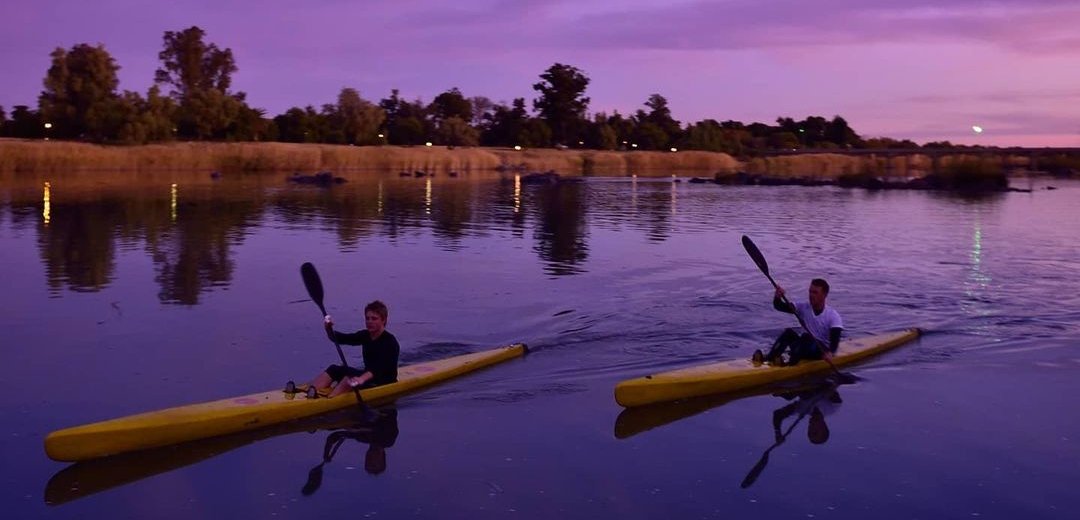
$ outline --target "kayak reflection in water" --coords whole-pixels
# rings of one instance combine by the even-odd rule
[[[377,417],[372,421],[360,420],[354,426],[334,431],[328,435],[324,447],[322,462],[309,471],[308,479],[301,491],[306,496],[313,494],[321,486],[323,466],[332,460],[345,441],[352,440],[367,444],[364,467],[367,473],[377,475],[383,473],[387,467],[386,449],[393,446],[399,433],[396,408],[388,407],[377,411]]]
[[[741,483],[741,488],[747,488],[755,482],[767,463],[769,453],[783,443],[804,417],[810,416],[807,432],[811,444],[823,444],[828,440],[830,433],[824,417],[833,414],[843,402],[838,391],[839,384],[829,381],[819,386],[806,390],[774,394],[791,402],[773,411],[772,423],[775,441],[763,454],[760,460],[750,471]],[[783,421],[797,414],[797,416],[784,432],[782,429]]]

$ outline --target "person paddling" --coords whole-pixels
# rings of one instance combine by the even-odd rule
[[[773,302],[774,308],[779,311],[797,315],[806,328],[801,334],[792,328],[786,328],[776,340],[768,353],[763,355],[761,350],[756,350],[752,358],[755,363],[767,362],[776,365],[793,365],[804,359],[825,359],[830,361],[838,348],[843,328],[842,320],[838,311],[825,304],[830,288],[828,282],[820,278],[816,278],[811,281],[809,289],[809,302],[788,302],[783,287],[776,286]],[[788,360],[784,361],[782,355],[786,351],[790,352]],[[829,347],[823,351],[822,345]]]
[[[317,391],[334,386],[328,397],[333,397],[357,388],[367,388],[396,382],[400,347],[396,337],[385,329],[388,317],[388,307],[382,302],[377,300],[365,305],[365,329],[352,333],[343,333],[334,330],[332,317],[327,315],[324,320],[324,326],[329,337],[339,344],[362,346],[363,368],[358,368],[334,364],[318,375],[309,384],[309,388]]]

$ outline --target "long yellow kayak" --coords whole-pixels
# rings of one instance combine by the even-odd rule
[[[777,367],[766,364],[756,365],[748,359],[736,359],[670,371],[623,381],[617,384],[614,391],[616,402],[625,407],[633,407],[691,397],[740,391],[775,382],[797,378],[815,373],[831,371],[828,363],[822,360],[803,361],[794,366]],[[917,328],[903,331],[869,336],[843,341],[833,359],[835,365],[844,366],[904,344],[918,337],[920,332]]]
[[[307,399],[301,394],[287,394],[281,389],[244,396],[160,410],[54,431],[45,438],[45,451],[51,459],[59,461],[79,461],[139,450],[164,446],[258,428],[356,405],[355,394],[348,393],[332,398]],[[377,402],[485,367],[522,356],[528,347],[519,343],[484,351],[400,367],[397,382],[360,391],[365,402]]]

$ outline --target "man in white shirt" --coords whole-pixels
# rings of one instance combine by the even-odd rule
[[[838,347],[843,328],[841,317],[835,309],[826,305],[826,299],[830,289],[826,279],[816,278],[811,281],[809,289],[809,302],[791,302],[786,299],[784,289],[777,285],[773,305],[776,310],[797,315],[806,327],[801,333],[791,328],[785,329],[775,342],[767,354],[762,356],[759,350],[754,353],[754,360],[767,362],[777,365],[793,365],[804,359],[831,359]],[[789,351],[789,359],[785,362],[782,355],[785,351]]]

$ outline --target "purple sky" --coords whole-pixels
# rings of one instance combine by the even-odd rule
[[[233,50],[239,70],[234,76],[233,89],[248,92],[248,102],[274,116],[290,107],[333,102],[342,86],[357,88],[363,97],[376,102],[397,87],[406,98],[429,100],[454,86],[468,96],[484,95],[497,102],[537,96],[530,86],[555,61],[576,66],[590,78],[591,112],[633,112],[654,92],[667,97],[674,116],[685,124],[707,118],[773,123],[777,117],[842,116],[864,137],[882,136],[972,144],[1039,146],[1080,146],[1080,2],[1073,0],[731,0],[725,1],[589,0],[306,0],[174,0],[170,2],[135,0],[5,0],[0,8],[0,103],[8,112],[15,103],[35,106],[52,48],[102,42],[121,67],[120,88],[144,93],[151,84],[163,33],[198,25],[207,32],[207,41]],[[986,131],[975,135],[971,125],[981,125]]]

